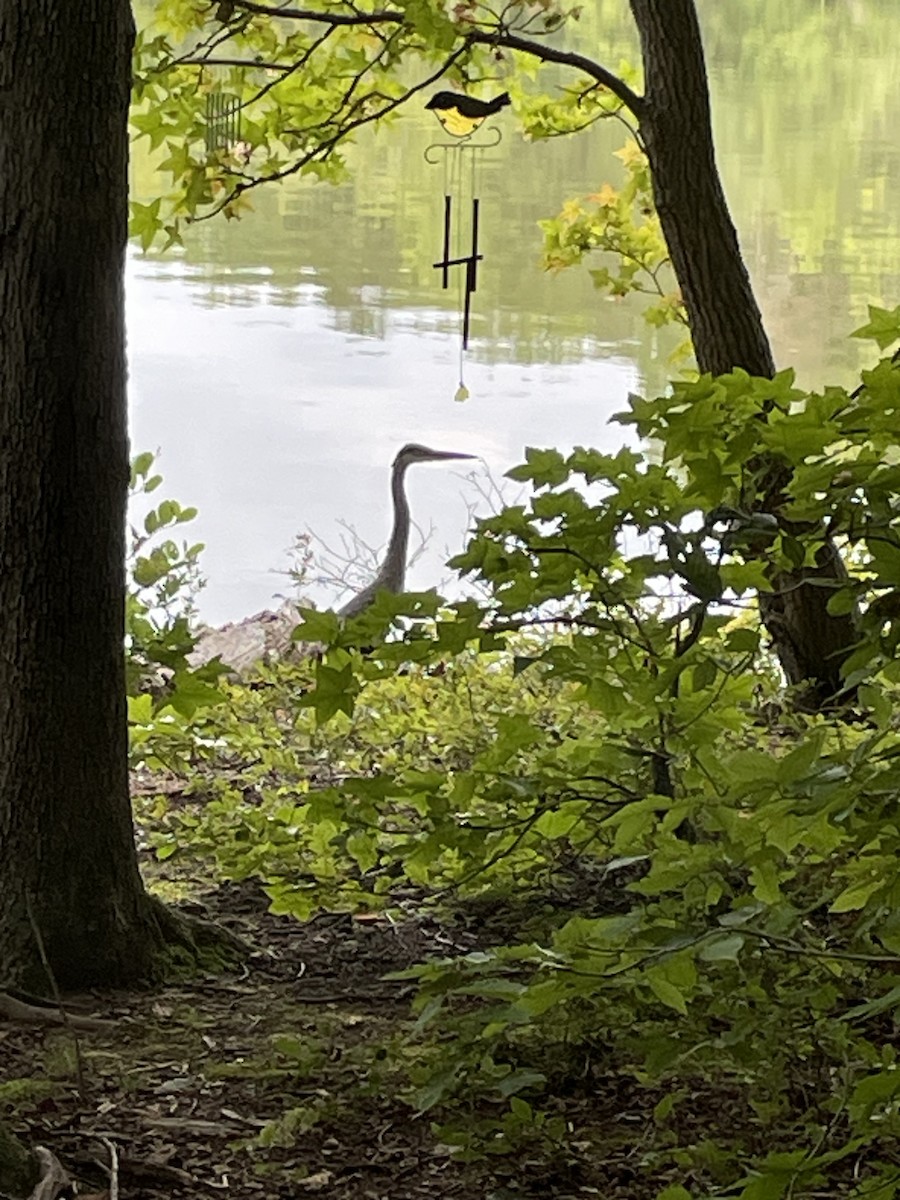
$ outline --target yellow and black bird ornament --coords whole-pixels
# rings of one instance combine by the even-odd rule
[[[433,96],[425,107],[434,112],[446,132],[455,138],[467,138],[479,128],[486,118],[498,112],[510,103],[509,93],[504,92],[487,102],[461,94],[445,91],[441,91]]]

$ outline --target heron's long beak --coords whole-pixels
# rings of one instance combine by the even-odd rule
[[[474,460],[478,456],[470,454],[458,452],[440,451],[433,451],[430,457],[436,460]]]

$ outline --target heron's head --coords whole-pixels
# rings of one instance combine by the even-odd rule
[[[410,443],[404,446],[396,455],[393,466],[395,470],[404,470],[409,466],[416,463],[436,461],[471,459],[477,457],[469,454],[432,449],[419,444]]]

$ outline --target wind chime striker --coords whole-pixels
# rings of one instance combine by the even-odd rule
[[[454,138],[454,142],[433,144],[425,150],[426,161],[433,164],[440,161],[436,154],[442,155],[445,173],[442,258],[432,266],[442,272],[442,287],[446,290],[450,284],[450,269],[464,267],[464,281],[461,289],[462,329],[460,356],[460,380],[455,399],[464,400],[469,396],[463,380],[463,357],[469,342],[472,297],[477,289],[478,263],[484,259],[479,249],[480,200],[476,195],[476,164],[477,154],[497,145],[503,136],[497,128],[492,130],[494,137],[491,141],[472,142],[472,136],[488,118],[510,103],[509,94],[502,93],[489,102],[450,92],[438,92],[425,107],[433,111],[445,131]],[[453,189],[464,191],[464,151],[470,151],[468,189],[471,203],[469,223],[468,253],[461,250],[465,238],[464,221],[454,230]]]

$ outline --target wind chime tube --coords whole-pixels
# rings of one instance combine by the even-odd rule
[[[474,293],[477,289],[477,264],[479,256],[478,252],[479,208],[480,202],[478,198],[473,198],[472,205],[472,243],[471,254],[467,266],[467,291]]]
[[[471,302],[472,294],[477,290],[477,265],[479,257],[478,250],[479,199],[473,197],[472,204],[472,242],[470,256],[465,260],[466,272],[462,344],[464,350],[468,348],[470,324]]]
[[[449,267],[451,231],[451,211],[452,199],[449,194],[445,194],[444,201],[444,231],[442,263],[443,270],[442,275],[443,289],[447,289],[449,285]]]

